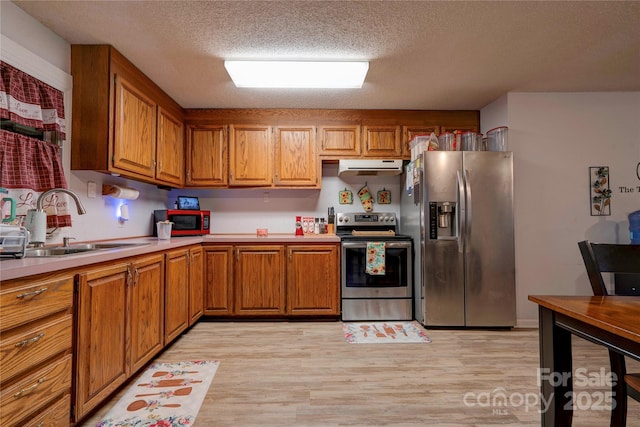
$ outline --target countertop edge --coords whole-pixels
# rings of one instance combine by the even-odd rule
[[[339,243],[340,239],[337,235],[298,236],[287,234],[271,234],[265,237],[258,237],[254,234],[211,234],[202,236],[187,236],[175,237],[168,240],[160,240],[154,237],[128,238],[109,240],[109,242],[138,243],[144,243],[140,246],[127,247],[56,257],[31,258],[27,257],[18,259],[4,258],[0,261],[0,282],[41,274],[52,273],[125,258],[178,248],[195,244],[240,243],[262,244],[291,243],[300,244]]]

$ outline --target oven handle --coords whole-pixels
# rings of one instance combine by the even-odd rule
[[[386,241],[386,248],[411,248],[412,241]],[[367,242],[363,241],[353,242],[346,242],[342,241],[342,246],[346,248],[366,248]],[[379,241],[374,239],[374,235],[370,241],[375,242],[373,241]],[[380,241],[384,242],[384,240],[380,240]]]

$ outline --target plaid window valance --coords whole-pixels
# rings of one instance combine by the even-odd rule
[[[61,143],[66,136],[63,92],[0,60],[0,185],[16,202],[16,216],[12,223],[23,225],[27,210],[36,208],[36,201],[43,192],[53,188],[67,188],[61,153]],[[66,195],[54,193],[44,200],[42,206],[47,213],[47,228],[54,228],[71,226],[71,216],[68,210],[68,201]]]
[[[0,118],[18,126],[42,132],[51,131],[57,132],[62,140],[66,137],[66,128],[64,106],[64,97],[61,91],[0,60]]]

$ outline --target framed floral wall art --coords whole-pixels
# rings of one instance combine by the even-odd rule
[[[606,216],[611,215],[611,193],[609,181],[609,166],[595,166],[593,167],[589,167],[590,183],[590,208],[592,216]]]

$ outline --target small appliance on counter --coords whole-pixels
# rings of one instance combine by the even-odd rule
[[[29,232],[25,227],[1,224],[0,225],[0,256],[9,256],[13,258],[21,258],[25,256],[27,246],[29,242]]]
[[[206,210],[181,210],[170,209],[166,210],[154,210],[154,224],[167,221],[173,223],[171,234],[172,237],[183,236],[193,236],[209,234],[210,226],[210,211]],[[157,236],[157,230],[154,226],[154,236]]]

